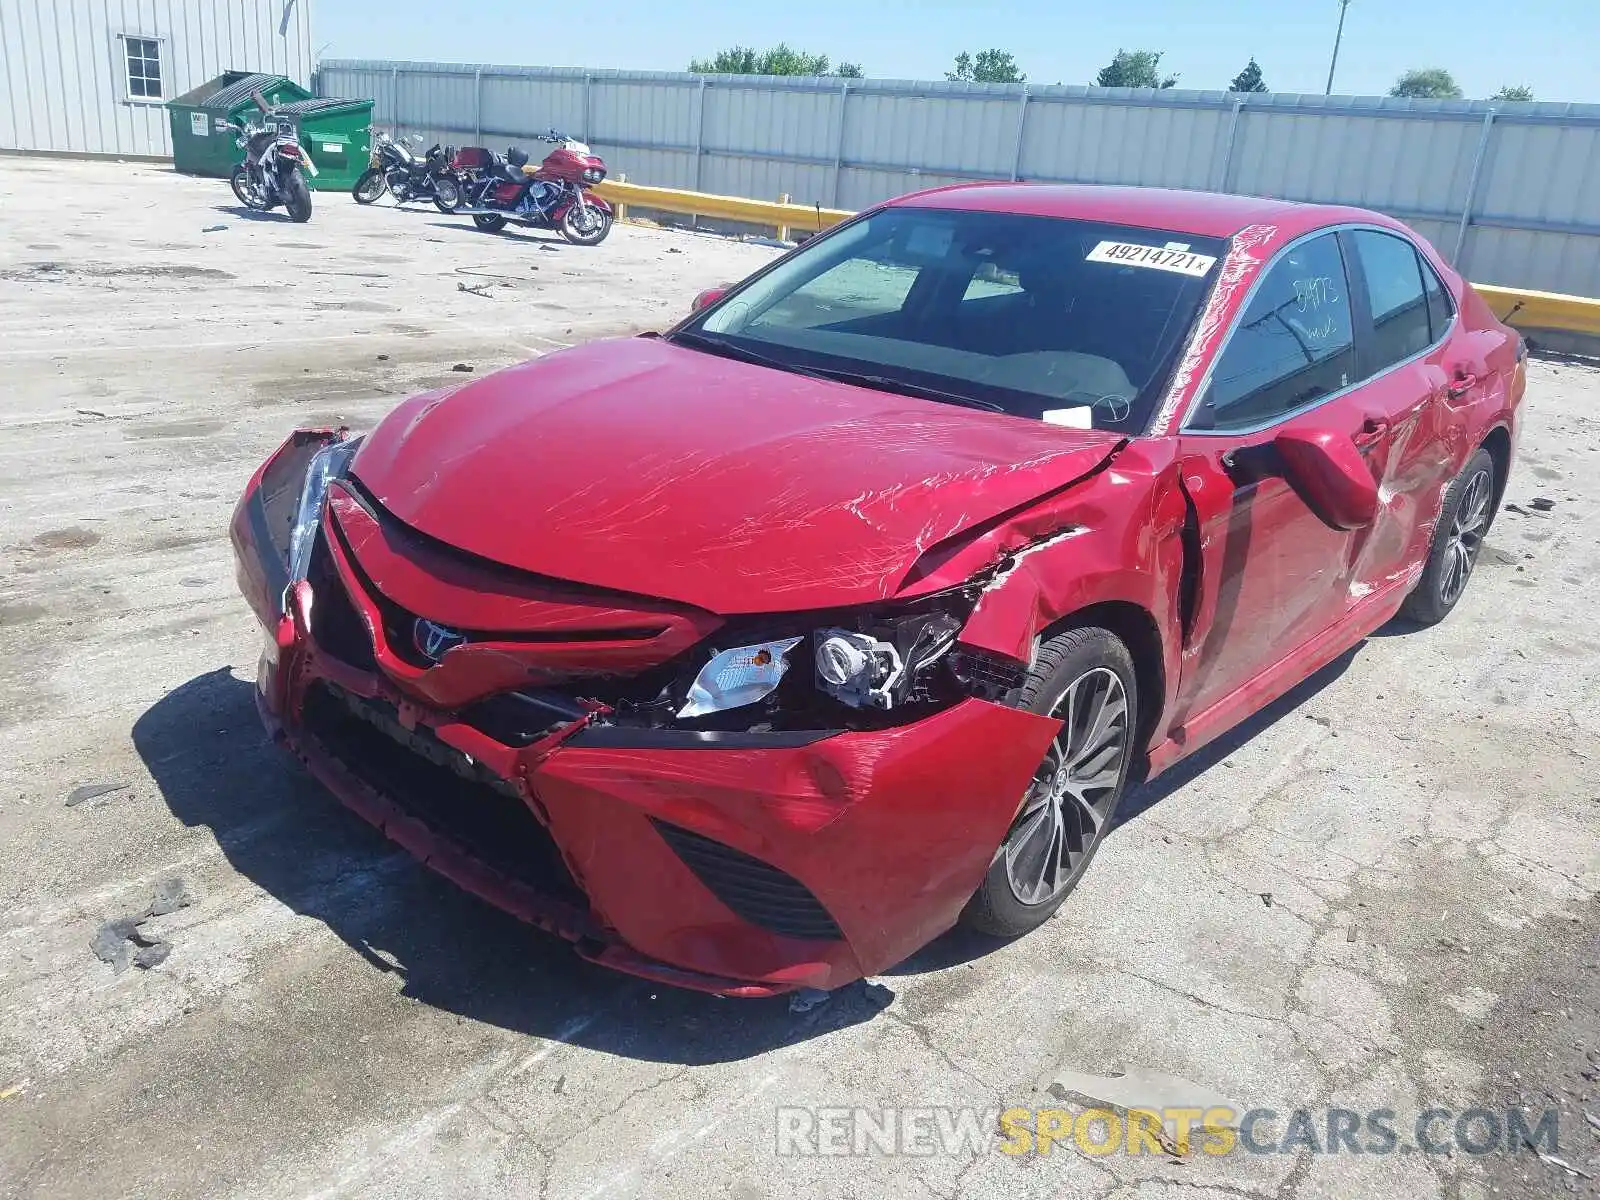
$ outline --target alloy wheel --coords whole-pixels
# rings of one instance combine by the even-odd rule
[[[1005,846],[1006,875],[1016,899],[1025,904],[1042,904],[1064,890],[1087,859],[1112,812],[1132,739],[1126,690],[1120,677],[1107,667],[1097,667],[1074,679],[1048,713],[1064,723],[1044,758]]]
[[[1463,489],[1460,503],[1456,506],[1445,550],[1446,558],[1440,577],[1440,599],[1445,606],[1453,605],[1463,592],[1481,549],[1488,524],[1491,490],[1491,480],[1488,471],[1480,470],[1471,476]]]

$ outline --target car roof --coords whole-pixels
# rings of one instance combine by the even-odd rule
[[[1230,194],[1128,186],[1009,183],[968,183],[914,193],[889,202],[893,206],[1013,213],[1094,221],[1213,237],[1228,237],[1251,225],[1275,225],[1279,236],[1293,236],[1325,225],[1361,220],[1393,226],[1391,219],[1361,210]]]

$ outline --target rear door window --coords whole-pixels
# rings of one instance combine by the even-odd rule
[[[1424,351],[1433,340],[1418,253],[1412,243],[1398,236],[1362,228],[1349,235],[1361,265],[1373,330],[1370,372],[1375,373]]]
[[[1350,386],[1356,379],[1350,295],[1343,258],[1336,235],[1328,232],[1294,245],[1268,268],[1225,344],[1191,428],[1238,431],[1266,424]]]

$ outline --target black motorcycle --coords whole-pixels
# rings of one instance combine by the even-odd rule
[[[436,144],[420,159],[411,146],[420,146],[422,140],[414,134],[409,139],[397,139],[379,131],[374,137],[369,167],[352,187],[352,196],[359,204],[372,204],[388,191],[400,205],[410,201],[431,199],[441,211],[450,212],[460,206],[462,198],[457,180],[450,169],[454,148]]]
[[[293,222],[308,222],[313,211],[310,191],[302,170],[316,176],[317,169],[299,143],[293,122],[264,110],[260,123],[231,122],[230,127],[237,132],[236,144],[246,151],[245,160],[233,170],[230,182],[237,199],[250,209],[266,212],[282,202]]]

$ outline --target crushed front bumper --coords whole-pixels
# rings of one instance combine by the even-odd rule
[[[703,735],[623,727],[591,714],[527,745],[506,744],[369,664],[355,665],[330,653],[310,632],[318,606],[309,583],[294,584],[283,607],[254,589],[278,576],[251,557],[274,552],[253,536],[248,492],[233,523],[241,584],[271,628],[258,673],[258,703],[266,725],[341,801],[433,869],[513,915],[570,940],[587,959],[665,983],[727,995],[760,996],[806,987],[829,989],[890,967],[951,926],[981,880],[1059,723],[981,700],[967,699],[912,724],[868,732]]]

